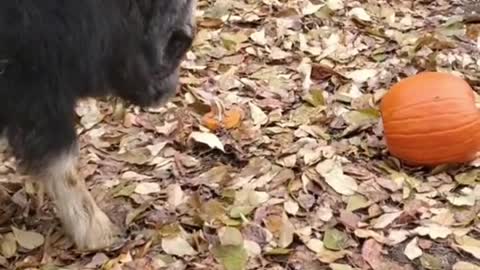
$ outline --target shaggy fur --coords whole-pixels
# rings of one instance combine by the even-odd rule
[[[77,100],[85,97],[116,96],[141,106],[157,105],[165,101],[175,93],[178,81],[178,69],[182,58],[191,45],[195,29],[193,15],[195,0],[9,0],[0,2],[0,129],[5,129],[10,143],[22,167],[45,184],[48,193],[55,203],[58,215],[66,231],[80,249],[96,249],[110,246],[115,238],[115,227],[95,203],[88,191],[83,180],[78,177],[75,167],[75,156],[78,151],[74,122],[74,107]]]

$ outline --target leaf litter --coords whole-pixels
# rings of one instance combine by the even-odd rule
[[[282,269],[414,269],[425,270],[450,269],[459,270],[480,269],[478,160],[463,166],[428,169],[409,167],[388,155],[383,138],[378,103],[392,83],[423,70],[454,71],[464,76],[477,91],[480,86],[480,20],[478,16],[480,5],[448,0],[428,1],[261,0],[257,1],[199,0],[197,15],[199,29],[193,47],[182,62],[181,92],[165,106],[146,110],[105,99],[81,101],[78,105],[81,173],[95,198],[116,224],[129,232],[122,248],[107,252],[79,253],[63,233],[49,200],[39,200],[38,186],[26,182],[10,157],[4,141],[0,142],[0,197],[3,206],[0,212],[0,269],[219,269],[232,270],[255,269],[275,270]]]

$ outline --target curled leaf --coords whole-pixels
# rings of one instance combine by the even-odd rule
[[[212,111],[203,116],[201,120],[202,124],[209,129],[213,131],[218,130],[220,127],[220,123],[215,117],[215,113]]]
[[[212,131],[215,131],[221,128],[230,129],[235,128],[239,126],[242,120],[244,112],[240,107],[233,107],[232,109],[228,110],[222,115],[221,112],[216,112],[216,110],[213,110],[204,115],[201,120],[202,124],[206,127]]]
[[[235,107],[225,113],[225,116],[223,120],[223,124],[224,128],[229,129],[235,128],[239,126],[243,117],[243,112],[239,107]]]
[[[196,141],[205,144],[212,148],[216,148],[224,152],[225,152],[225,150],[223,144],[217,136],[211,133],[203,132],[192,132],[191,136],[189,137]]]

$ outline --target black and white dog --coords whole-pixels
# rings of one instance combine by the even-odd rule
[[[17,0],[0,1],[0,128],[5,130],[11,146],[22,167],[35,178],[41,180],[56,206],[58,215],[67,234],[72,238],[79,249],[96,249],[108,247],[113,244],[116,232],[115,226],[96,204],[85,185],[76,172],[75,158],[78,151],[75,127],[74,108],[77,100],[85,97],[116,96],[141,106],[158,105],[174,95],[177,87],[180,62],[192,43],[195,29],[194,14],[196,0]]]

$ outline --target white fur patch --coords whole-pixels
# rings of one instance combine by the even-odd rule
[[[62,223],[67,234],[72,238],[79,249],[97,249],[107,247],[113,243],[116,231],[114,226],[106,215],[97,205],[88,190],[83,179],[78,176],[75,166],[76,160],[73,151],[60,156],[46,169],[41,177],[47,191],[56,205],[58,216]]]

